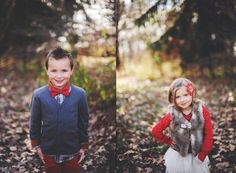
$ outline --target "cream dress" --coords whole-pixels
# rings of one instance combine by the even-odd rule
[[[165,154],[164,157],[166,169],[166,173],[209,173],[209,169],[208,166],[209,164],[209,160],[208,155],[203,162],[199,160],[197,156],[196,157],[191,154],[191,153],[184,157],[182,156],[176,151],[170,147]]]

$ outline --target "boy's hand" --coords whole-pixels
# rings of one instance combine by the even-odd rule
[[[36,148],[35,146],[35,149],[40,159],[43,163],[44,165],[45,163],[45,162],[43,158],[43,154],[41,149],[38,145]]]
[[[80,163],[85,157],[85,149],[80,149],[79,153],[80,157],[79,161],[77,162]]]

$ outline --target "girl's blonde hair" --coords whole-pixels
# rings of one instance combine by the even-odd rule
[[[174,104],[176,108],[177,107],[176,100],[176,92],[179,88],[184,87],[186,87],[187,90],[190,95],[192,96],[193,100],[193,102],[196,98],[196,90],[195,86],[189,79],[183,78],[178,78],[174,80],[169,87],[168,99],[169,103]]]

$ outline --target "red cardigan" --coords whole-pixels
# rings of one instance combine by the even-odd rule
[[[206,107],[203,106],[203,116],[205,121],[204,130],[204,138],[202,146],[200,151],[198,154],[198,158],[202,161],[204,161],[205,157],[209,154],[212,148],[213,140],[213,134],[212,125],[210,117],[210,114]],[[172,116],[168,113],[153,127],[152,132],[151,132],[153,137],[161,143],[166,144],[170,146],[172,142],[172,139],[163,133],[165,129],[169,127],[170,123],[172,120]],[[184,115],[183,113],[184,118],[189,121],[191,120],[192,115]]]

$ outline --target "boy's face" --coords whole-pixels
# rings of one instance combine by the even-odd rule
[[[68,83],[73,72],[73,69],[71,69],[70,64],[70,62],[68,58],[67,57],[60,59],[56,60],[55,58],[50,57],[48,63],[48,69],[46,71],[49,81],[52,83],[54,87],[61,89],[62,88]]]

